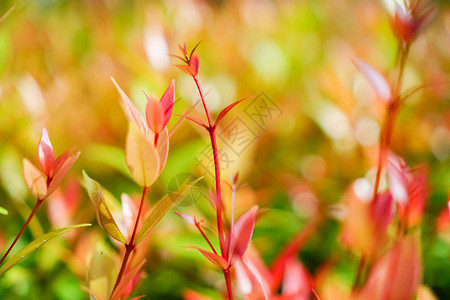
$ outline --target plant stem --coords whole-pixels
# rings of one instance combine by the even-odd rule
[[[129,241],[125,246],[125,253],[122,262],[114,287],[112,291],[111,296],[113,295],[123,276],[129,259],[131,255],[131,254],[135,248],[135,242],[137,230],[140,218],[142,214],[144,201],[146,197],[148,191],[148,187],[146,185],[143,189],[142,195],[138,212],[133,230],[131,237]]]
[[[381,178],[381,173],[385,163],[395,125],[396,118],[401,104],[401,90],[405,65],[409,53],[410,43],[404,47],[400,44],[398,48],[399,53],[397,62],[398,66],[398,73],[393,91],[392,98],[387,107],[381,128],[379,140],[379,147],[377,168],[373,192],[372,198],[372,202],[377,201],[378,190]],[[352,290],[353,293],[357,292],[358,287],[362,284],[360,281],[362,272],[364,269],[368,258],[362,255],[358,268],[357,275]]]
[[[42,204],[43,200],[38,198],[36,203],[33,209],[30,214],[25,223],[16,237],[0,261],[0,265],[2,264],[14,246],[25,230],[29,224],[31,220],[40,206]]]
[[[233,300],[234,299],[233,295],[232,286],[231,280],[230,267],[224,270],[223,269],[223,273],[225,278],[227,288],[228,296],[229,300]]]
[[[193,76],[195,82],[202,101],[203,106],[207,117],[208,123],[208,128],[207,128],[210,138],[213,154],[215,173],[216,197],[217,197],[216,214],[218,233],[220,249],[222,256],[225,254],[224,247],[223,229],[222,212],[221,186],[220,170],[217,145],[215,133],[215,127],[212,123],[210,114],[208,109],[206,105],[206,102],[197,77]]]
[[[221,195],[221,183],[220,170],[216,137],[215,133],[216,127],[212,123],[210,114],[208,109],[206,105],[205,99],[198,80],[197,76],[192,76],[194,80],[201,98],[204,109],[207,117],[208,123],[208,128],[207,128],[210,138],[213,155],[215,171],[216,200],[216,214],[218,235],[220,248],[221,256],[228,260],[228,254],[225,250],[225,243],[223,233],[222,206],[223,207]],[[231,276],[229,268],[223,271],[227,287],[228,297],[231,300],[233,299],[232,285],[231,280]]]
[[[195,82],[201,98],[203,107],[204,107],[205,113],[206,113],[209,127],[213,127],[210,114],[208,108],[207,108],[204,96],[197,78],[196,76],[193,76],[193,78]]]
[[[366,262],[366,256],[364,255],[362,255],[359,263],[357,273],[352,289],[352,293],[355,294],[356,294],[357,291],[361,284],[363,272],[365,268]]]

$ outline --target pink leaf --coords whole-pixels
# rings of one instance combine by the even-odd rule
[[[223,270],[227,269],[228,267],[227,263],[224,258],[212,252],[210,252],[194,246],[190,246],[187,248],[191,248],[196,249],[202,253],[205,257],[217,266]]]
[[[359,59],[355,59],[354,62],[359,70],[364,76],[372,87],[376,93],[378,97],[386,102],[390,102],[392,100],[391,89],[388,83],[384,77],[377,71],[369,65],[363,61]]]
[[[376,261],[371,270],[366,284],[360,293],[358,299],[381,299],[386,300],[409,299],[413,299],[418,287],[420,283],[422,264],[421,262],[420,241],[417,230],[415,233],[400,237],[393,246],[382,256]]]
[[[54,159],[55,161],[53,148],[49,138],[47,130],[44,127],[42,130],[41,138],[39,143],[38,152],[39,161],[42,169],[48,177],[53,167],[54,161]]]
[[[390,161],[387,161],[386,168],[389,180],[389,189],[391,193],[394,200],[399,203],[407,203],[408,199],[408,180],[403,170],[401,170]]]
[[[236,258],[242,257],[247,249],[252,235],[255,223],[255,216],[259,206],[253,206],[250,210],[243,214],[236,222],[232,234],[231,238],[230,247],[228,250],[228,260],[231,265]]]
[[[146,117],[148,126],[155,134],[159,134],[163,129],[165,126],[164,113],[163,109],[160,104],[157,100],[156,98],[145,95],[147,99],[146,113]]]
[[[173,78],[169,86],[161,98],[159,103],[161,104],[164,116],[164,128],[168,123],[171,117],[174,103],[175,99],[175,81]]]
[[[295,299],[309,299],[310,292],[312,288],[310,275],[308,271],[304,267],[296,258],[292,258],[286,265],[283,280],[282,295],[288,297]]]
[[[190,224],[195,225],[195,223],[194,219],[190,216],[186,214],[179,212],[174,212],[174,213],[182,218],[187,222]]]
[[[225,117],[228,112],[235,106],[241,102],[249,98],[244,98],[239,100],[238,100],[224,108],[219,114],[215,122],[215,127],[218,124],[221,119]]]
[[[377,224],[375,230],[380,233],[385,232],[387,228],[392,221],[394,216],[393,198],[389,190],[387,190],[381,194],[377,194],[377,198],[371,202],[372,215],[374,223]]]
[[[236,260],[235,264],[236,276],[238,284],[243,294],[247,296],[246,300],[247,299],[271,299],[269,284],[268,283],[258,268],[251,259],[244,258]]]
[[[69,156],[64,155],[62,155],[55,161],[54,172],[53,176],[48,187],[47,194],[47,196],[51,194],[59,185],[62,181],[70,169],[78,158],[81,152],[77,152]],[[67,155],[69,154],[66,151]]]
[[[134,122],[142,133],[147,132],[148,130],[140,114],[135,107],[132,102],[129,98],[120,87],[114,79],[112,76],[111,79],[114,84],[120,95],[124,105],[123,106],[126,116],[130,122]]]

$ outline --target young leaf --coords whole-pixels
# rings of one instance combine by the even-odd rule
[[[66,158],[59,160],[64,156],[62,155],[56,160],[54,165],[53,176],[48,187],[47,196],[51,194],[59,185],[75,162],[78,158],[80,154],[80,152],[78,151],[71,155]]]
[[[235,106],[241,102],[249,98],[244,98],[239,100],[238,100],[224,108],[219,114],[215,122],[215,126],[219,123],[221,119],[223,119],[230,110]]]
[[[189,215],[188,215],[184,213],[178,212],[174,212],[174,213],[182,218],[188,223],[192,225],[196,225],[195,224],[194,218]]]
[[[150,214],[144,222],[140,232],[139,233],[136,240],[136,245],[143,240],[148,233],[154,228],[168,211],[179,202],[188,191],[202,178],[198,178],[192,182],[182,185],[178,191],[171,193],[167,195],[156,204],[153,208]]]
[[[41,246],[50,240],[63,234],[64,233],[76,228],[91,226],[91,224],[78,224],[80,225],[75,225],[55,230],[52,231],[39,237],[27,245],[19,251],[10,259],[3,265],[1,266],[0,271],[0,277],[7,271]]]
[[[91,299],[105,300],[109,299],[119,270],[117,266],[120,262],[117,254],[106,245],[101,242],[98,242],[91,256],[87,272],[87,282],[88,286],[87,289]]]
[[[32,164],[28,159],[24,158],[23,161],[23,171],[26,182],[30,190],[34,196],[40,199],[43,199],[47,193],[47,188],[45,175]]]
[[[187,248],[191,248],[196,249],[202,253],[205,257],[213,263],[220,268],[224,270],[228,268],[227,262],[226,262],[224,258],[223,258],[217,254],[202,249],[194,246],[190,246]]]
[[[261,272],[262,270],[258,268],[253,259],[242,258],[235,261],[236,279],[239,287],[244,295],[253,297],[250,299],[263,299],[267,300],[272,299],[269,284],[267,280]]]
[[[393,199],[397,202],[402,203],[406,203],[409,198],[408,192],[409,186],[408,180],[404,171],[399,169],[392,161],[388,161],[386,165],[386,170],[388,175],[389,183],[389,189],[392,195]]]
[[[125,299],[133,290],[133,289],[137,284],[142,276],[142,273],[138,274],[147,260],[143,259],[133,267],[129,268],[121,279],[119,284],[118,284],[110,298],[110,300],[116,300]],[[128,285],[131,283],[131,286]]]
[[[160,174],[160,158],[156,148],[154,147],[153,142],[148,139],[132,125],[130,124],[126,140],[126,163],[134,180],[141,186],[151,186]]]
[[[207,128],[207,125],[200,119],[192,116],[184,115],[179,116],[187,119],[205,128]]]
[[[47,176],[50,176],[50,172],[53,168],[53,165],[55,160],[53,148],[48,135],[47,131],[44,127],[42,130],[41,138],[39,143],[38,152],[39,161],[42,168],[42,169]]]
[[[157,99],[151,96],[145,95],[147,99],[146,112],[146,118],[148,126],[152,132],[157,133],[161,132],[165,126],[165,118],[163,108],[160,104]]]
[[[159,104],[161,105],[164,115],[164,127],[167,126],[172,114],[173,107],[175,100],[175,81],[173,78],[169,86],[161,98]]]
[[[194,77],[195,75],[195,74],[190,66],[186,65],[174,65],[183,71],[187,74]]]
[[[147,127],[140,114],[132,102],[129,98],[120,87],[114,79],[112,76],[111,79],[113,83],[118,91],[122,99],[124,105],[123,105],[126,115],[130,122],[134,122],[136,124],[140,131],[144,133],[148,131]]]
[[[367,80],[374,90],[380,99],[384,100],[385,102],[389,102],[392,100],[391,89],[388,83],[384,77],[377,71],[369,65],[363,61],[359,59],[355,59],[354,62],[359,70]]]
[[[198,56],[197,54],[193,54],[193,56],[191,52],[191,58],[189,64],[193,73],[194,73],[194,76],[196,76],[198,75],[199,67],[199,61]]]
[[[236,222],[232,234],[231,239],[230,248],[228,252],[228,262],[233,263],[235,259],[243,256],[248,247],[253,231],[255,223],[255,218],[258,208],[259,207],[255,205],[248,211],[241,216]]]
[[[125,244],[127,241],[123,234],[120,230],[111,213],[107,205],[103,196],[100,184],[95,181],[88,176],[83,169],[83,176],[86,184],[86,188],[88,192],[89,196],[93,204],[95,209],[98,222],[102,228],[106,231],[108,235],[117,240]]]

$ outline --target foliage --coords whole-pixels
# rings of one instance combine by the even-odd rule
[[[449,5],[444,1],[363,0],[309,1],[33,1],[1,1],[0,6],[0,299],[9,299],[189,299],[448,299],[450,293],[450,211],[448,204],[450,192],[449,63]],[[57,149],[68,149],[56,156]]]

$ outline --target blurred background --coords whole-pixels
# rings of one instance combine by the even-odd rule
[[[83,152],[58,193],[51,197],[20,241],[17,250],[43,232],[72,224],[91,222],[93,226],[68,235],[46,245],[0,278],[0,299],[88,299],[85,289],[90,255],[100,241],[114,252],[115,246],[97,224],[93,208],[79,181],[83,169],[117,197],[124,193],[139,197],[140,189],[131,179],[123,157],[127,126],[119,96],[110,79],[112,75],[142,112],[146,99],[142,92],[161,96],[173,77],[176,81],[176,99],[174,114],[182,114],[199,99],[192,79],[175,67],[180,62],[169,54],[179,54],[178,44],[186,44],[191,50],[199,41],[200,79],[213,115],[235,100],[251,96],[224,119],[219,137],[224,181],[239,170],[242,187],[238,195],[238,215],[255,203],[266,210],[256,225],[253,242],[267,265],[321,206],[335,209],[300,251],[300,259],[313,275],[329,260],[335,261],[334,278],[342,286],[351,286],[358,259],[339,242],[339,203],[357,179],[372,180],[376,164],[378,138],[384,107],[352,62],[356,56],[371,64],[389,79],[394,78],[397,43],[390,29],[388,2],[367,0],[302,1],[238,0],[195,1],[43,0],[2,0],[0,4],[0,163],[0,206],[8,209],[9,215],[0,215],[0,249],[6,249],[19,230],[35,201],[27,190],[22,174],[22,157],[37,163],[37,148],[42,128],[47,127],[57,156],[70,147]],[[409,97],[400,113],[391,148],[411,166],[427,165],[429,193],[422,230],[423,259],[424,263],[423,284],[429,286],[439,299],[450,299],[450,252],[450,225],[437,226],[438,217],[445,207],[450,187],[450,119],[449,100],[450,48],[450,6],[448,1],[433,1],[438,14],[412,46],[406,67],[404,90],[424,84],[430,85]],[[145,294],[152,299],[181,299],[183,290],[194,289],[219,300],[218,288],[223,284],[221,274],[198,253],[184,247],[190,245],[203,246],[202,238],[173,213],[169,213],[152,235],[145,276],[133,295]],[[155,202],[170,189],[170,182],[180,174],[204,175],[206,184],[211,184],[208,140],[204,131],[183,120],[172,134],[168,163],[161,177],[151,190],[148,201]],[[176,209],[214,222],[214,214],[204,198]],[[190,115],[205,117],[199,105]],[[174,115],[168,127],[173,128],[180,118]],[[245,132],[245,136],[229,135],[232,131]]]

